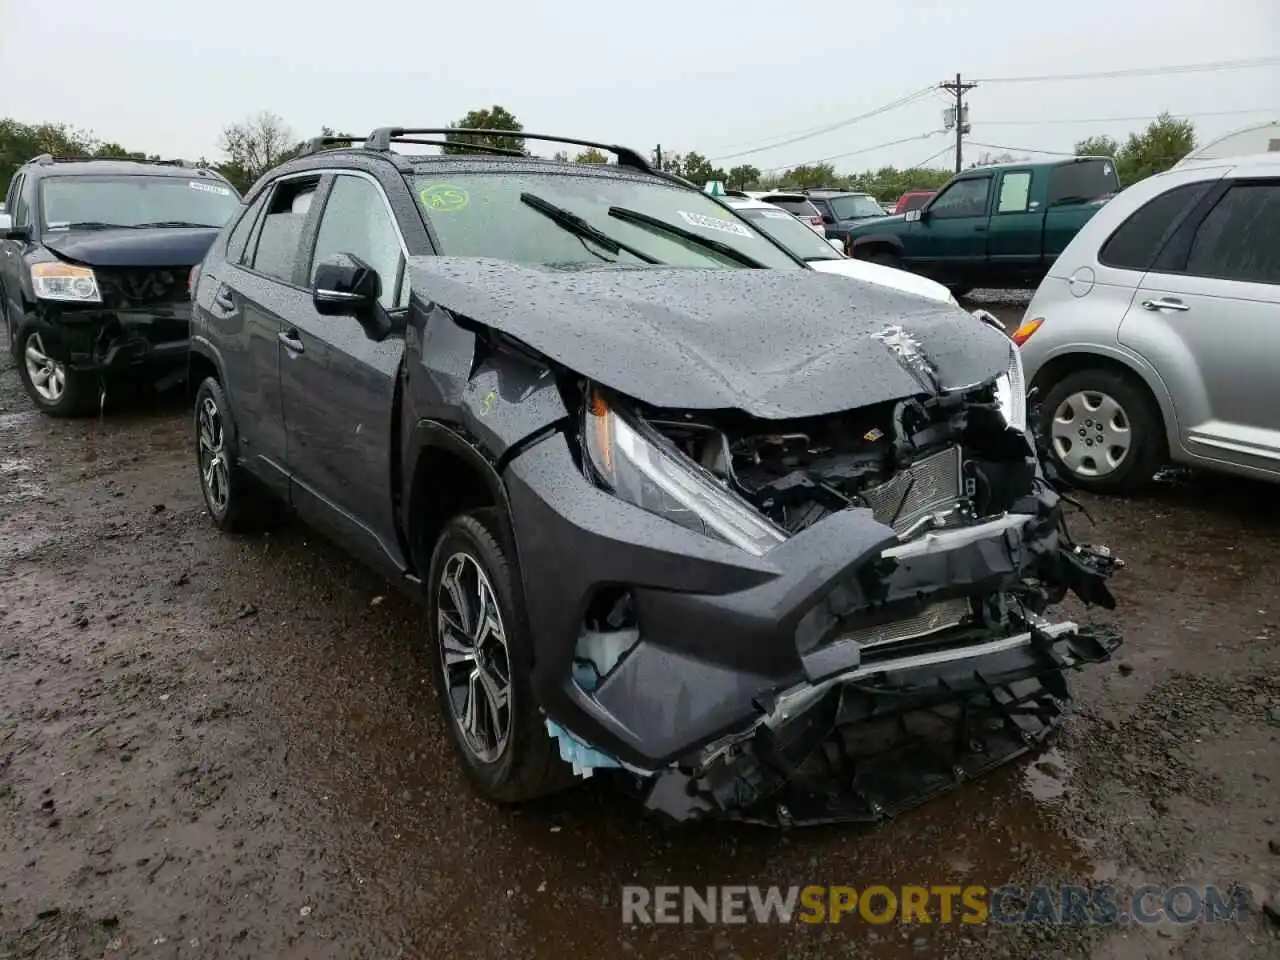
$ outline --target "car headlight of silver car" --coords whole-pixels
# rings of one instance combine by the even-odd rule
[[[623,500],[694,531],[724,540],[758,557],[786,538],[786,534],[730,491],[713,474],[699,466],[646,425],[619,412],[598,390],[591,390],[584,414],[583,437],[592,469],[601,485]]]
[[[1023,369],[1020,352],[1010,340],[1010,358],[1008,370],[996,380],[995,386],[997,398],[1001,412],[1008,426],[1021,432],[1025,432],[1027,428],[1027,401]]]

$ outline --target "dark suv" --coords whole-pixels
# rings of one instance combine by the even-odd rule
[[[11,180],[0,225],[0,312],[23,385],[36,406],[50,415],[73,415],[97,408],[111,376],[147,377],[161,389],[186,375],[190,306],[188,276],[239,203],[239,195],[225,178],[213,171],[176,161],[111,160],[41,156],[23,165]]]
[[[805,190],[805,196],[817,209],[824,225],[827,238],[844,241],[850,229],[873,219],[886,216],[885,211],[872,195],[831,188]]]
[[[323,137],[253,186],[243,212],[215,242],[195,279],[191,361],[195,395],[193,444],[208,512],[224,530],[249,528],[281,501],[387,576],[426,598],[424,643],[448,729],[465,770],[487,797],[524,801],[603,769],[676,819],[718,813],[779,823],[881,816],[1023,750],[1055,725],[1066,699],[1064,670],[1111,654],[1116,637],[1041,616],[1069,590],[1107,604],[1108,556],[1071,543],[1029,437],[1017,350],[1007,337],[952,305],[811,270],[725,204],[620,146],[522,134],[612,152],[613,164],[567,164],[482,145],[488,155],[408,155],[393,146],[445,145],[444,136],[510,136],[493,130],[377,129],[365,142]],[[883,743],[867,726],[888,717],[897,733],[915,716],[944,724],[960,754],[914,754],[855,769],[855,756]]]

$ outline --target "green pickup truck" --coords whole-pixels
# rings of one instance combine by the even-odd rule
[[[1017,288],[1037,286],[1053,262],[1088,219],[1121,188],[1113,160],[1106,157],[1078,157],[1045,163],[1014,163],[975,167],[956,175],[922,209],[859,224],[852,229],[844,247],[847,255],[923,274],[948,286],[957,297],[974,288]]]

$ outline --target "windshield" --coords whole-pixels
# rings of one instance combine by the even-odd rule
[[[828,201],[833,209],[834,214],[838,219],[843,220],[885,216],[884,212],[876,201],[870,197],[863,195],[845,195],[832,198]]]
[[[767,202],[781,208],[791,214],[808,219],[820,216],[817,208],[807,200],[802,198],[780,197],[775,196],[766,198]]]
[[[412,176],[411,187],[438,238],[442,255],[492,258],[521,263],[569,265],[611,262],[640,266],[650,262],[673,266],[742,268],[750,261],[771,268],[802,268],[800,264],[723,206],[700,192],[637,177],[583,173],[508,172],[486,173],[464,171],[432,176]],[[615,215],[619,209],[661,222],[710,242],[710,247],[638,221],[637,217]],[[737,252],[741,259],[711,248],[720,243]],[[576,227],[563,213],[580,219]],[[522,194],[532,195],[533,201],[522,200]],[[548,215],[554,207],[562,213]]]
[[[94,176],[50,177],[41,181],[41,208],[43,228],[47,230],[67,229],[73,224],[91,224],[102,228],[159,225],[221,227],[239,207],[241,198],[228,186],[218,181],[164,176],[129,175],[125,176]]]
[[[786,211],[763,208],[739,208],[737,212],[762,231],[768,234],[798,257],[807,261],[843,259],[841,255],[812,229]]]

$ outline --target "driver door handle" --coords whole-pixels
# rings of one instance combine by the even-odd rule
[[[292,354],[296,355],[304,352],[304,344],[298,336],[297,331],[292,329],[278,333],[277,337],[280,343]]]
[[[1142,301],[1141,304],[1144,308],[1151,311],[1166,310],[1180,311],[1181,312],[1189,311],[1190,307],[1180,300],[1172,298],[1161,298],[1156,300],[1149,299]]]

